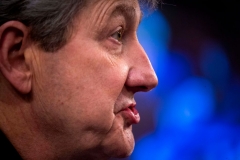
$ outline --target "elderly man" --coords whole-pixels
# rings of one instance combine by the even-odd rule
[[[134,139],[132,133],[132,124],[138,123],[140,118],[135,106],[134,93],[141,91],[149,91],[157,85],[157,78],[145,52],[137,40],[136,31],[141,19],[140,2],[135,0],[6,0],[0,0],[0,110],[1,156],[8,156],[0,159],[11,159],[11,157],[29,160],[47,160],[56,159],[60,160],[77,159],[107,159],[111,157],[125,157],[130,155],[134,147]],[[154,0],[146,2],[154,4]]]

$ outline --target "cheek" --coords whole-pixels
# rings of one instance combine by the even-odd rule
[[[108,58],[100,57],[91,57],[87,58],[83,56],[79,58],[69,55],[62,59],[56,59],[59,61],[46,65],[41,65],[46,67],[42,69],[44,74],[39,74],[42,76],[36,78],[41,81],[36,85],[38,97],[38,104],[35,105],[34,111],[43,123],[43,126],[48,129],[53,129],[64,133],[64,134],[73,136],[71,140],[87,139],[91,142],[91,139],[99,139],[99,141],[104,138],[105,134],[109,131],[113,124],[115,119],[114,108],[117,98],[121,92],[125,82],[127,73],[127,68],[116,62],[117,65],[113,65]],[[68,58],[73,57],[75,58]]]
[[[67,126],[75,128],[79,128],[80,125],[83,130],[91,130],[103,128],[105,129],[110,127],[114,117],[113,111],[115,102],[118,96],[121,91],[122,86],[116,84],[111,77],[102,79],[100,77],[96,77],[89,79],[86,78],[82,79],[74,78],[69,74],[67,78],[63,78],[55,77],[54,80],[58,79],[58,81],[54,82],[48,79],[48,81],[44,87],[44,93],[42,93],[43,97],[41,97],[42,104],[41,107],[46,114],[51,115],[54,119],[61,120],[61,123]]]
[[[75,111],[75,119],[79,119],[81,117],[80,121],[84,120],[86,125],[94,130],[95,129],[103,128],[106,131],[108,131],[112,125],[115,116],[114,113],[114,108],[116,101],[118,97],[121,92],[124,85],[125,78],[116,74],[120,72],[113,73],[113,71],[108,71],[106,68],[105,71],[106,72],[99,70],[94,73],[89,74],[85,76],[84,81],[82,81],[80,77],[78,82],[72,83],[73,87],[71,88],[76,88],[75,92],[67,98],[68,100],[67,104],[72,107],[71,109]],[[75,89],[65,92],[67,93],[71,92]]]

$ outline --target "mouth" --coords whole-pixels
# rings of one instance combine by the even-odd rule
[[[124,109],[120,111],[123,115],[123,116],[130,125],[132,124],[136,124],[140,122],[140,116],[135,106],[136,106],[135,104],[131,104],[129,107],[125,108]]]

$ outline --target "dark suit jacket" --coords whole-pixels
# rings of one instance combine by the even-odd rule
[[[11,143],[0,129],[0,160],[22,160],[22,159],[16,150]]]

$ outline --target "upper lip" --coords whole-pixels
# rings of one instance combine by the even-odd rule
[[[117,100],[114,107],[115,111],[113,112],[116,114],[122,111],[127,109],[128,108],[132,110],[132,109],[136,107],[136,103],[135,99],[131,96],[132,97],[123,96],[125,95],[120,95]]]
[[[136,107],[136,102],[130,102],[132,103],[128,103],[128,105],[126,105],[119,111],[123,111],[129,108],[129,109],[133,110],[132,109]]]

